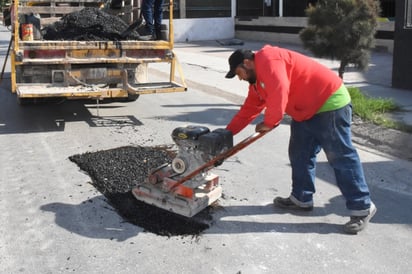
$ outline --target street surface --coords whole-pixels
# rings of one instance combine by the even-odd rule
[[[378,210],[367,230],[357,235],[345,235],[341,227],[348,219],[342,198],[335,184],[334,177],[323,153],[319,155],[317,173],[317,189],[314,212],[289,214],[272,206],[272,199],[277,195],[288,196],[290,189],[290,170],[287,154],[289,127],[286,121],[275,130],[231,158],[213,171],[220,176],[224,197],[219,203],[224,207],[213,215],[214,224],[198,237],[187,236],[171,237],[158,236],[126,222],[107,204],[105,197],[90,184],[90,177],[67,158],[73,155],[130,145],[149,146],[172,144],[170,133],[178,126],[190,124],[203,125],[212,129],[225,127],[238,108],[243,90],[237,90],[239,94],[212,92],[217,80],[222,82],[227,68],[226,60],[220,71],[214,71],[215,78],[210,78],[211,87],[192,82],[186,93],[143,95],[134,103],[103,103],[72,101],[48,105],[18,106],[15,95],[10,93],[10,70],[8,65],[0,89],[0,273],[199,273],[204,274],[309,273],[410,273],[412,253],[412,163],[362,146],[357,146],[374,201]],[[3,64],[9,40],[9,32],[0,26],[0,57]],[[205,69],[185,63],[181,65],[188,80],[192,74],[199,74]],[[253,124],[235,137],[235,143],[253,133]],[[239,83],[235,80],[218,86],[226,91]],[[221,55],[229,56],[231,50],[222,48]]]

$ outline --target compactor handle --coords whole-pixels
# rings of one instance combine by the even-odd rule
[[[262,137],[269,132],[271,131],[269,130],[270,131],[260,132],[256,132],[250,136],[246,138],[231,148],[224,152],[218,155],[214,158],[207,162],[176,182],[176,183],[172,188],[172,190],[178,186],[191,179],[198,174],[219,162],[223,162],[226,159],[232,156],[244,148]]]

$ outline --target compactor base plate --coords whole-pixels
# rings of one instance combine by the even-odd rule
[[[218,185],[211,190],[207,190],[202,187],[195,188],[193,198],[189,198],[172,192],[164,192],[155,185],[148,183],[143,183],[132,189],[132,193],[137,200],[144,202],[174,213],[187,217],[192,217],[220,198],[222,195],[222,188]]]

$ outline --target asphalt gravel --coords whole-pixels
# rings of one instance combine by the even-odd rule
[[[163,164],[171,161],[173,152],[165,148],[157,147],[126,146],[112,149],[73,155],[68,158],[78,165],[80,169],[87,173],[92,178],[92,183],[96,189],[104,195],[122,218],[126,221],[142,228],[147,232],[163,236],[169,236],[188,235],[199,236],[201,232],[210,227],[210,222],[213,219],[209,208],[205,209],[194,218],[187,218],[142,202],[137,200],[131,193],[131,189],[138,183],[144,181],[148,175],[150,170]]]
[[[109,14],[97,8],[88,7],[78,11],[64,15],[59,21],[49,25],[42,29],[42,35],[45,40],[64,40],[87,41],[91,41],[95,40],[106,41],[133,40],[139,40],[140,36],[135,30],[131,31],[127,36],[122,37],[120,34],[128,28],[127,23],[117,16]]]

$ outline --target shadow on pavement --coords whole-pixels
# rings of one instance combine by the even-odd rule
[[[176,115],[161,116],[151,117],[154,119],[158,119],[178,121],[187,123],[202,124],[211,124],[215,125],[219,127],[226,127],[229,122],[234,115],[238,112],[240,106],[233,104],[205,104],[191,105],[163,105],[163,107],[174,108],[182,108],[183,111],[185,107],[199,107],[199,111],[181,112],[180,114]],[[262,114],[249,124],[255,125],[263,120],[263,114]],[[290,124],[290,118],[286,116],[281,122],[281,124]],[[234,109],[231,107],[235,107]]]
[[[412,183],[403,180],[409,177],[408,174],[409,173],[408,166],[404,166],[399,162],[402,160],[392,160],[394,161],[373,162],[363,163],[363,167],[365,172],[365,176],[370,190],[372,199],[378,208],[378,212],[371,222],[390,224],[412,224],[412,216],[409,211],[412,191]],[[335,178],[332,169],[327,162],[317,163],[317,178],[336,186]],[[380,176],[376,176],[379,170]]]
[[[66,230],[79,235],[90,238],[105,239],[116,240],[120,242],[135,236],[143,230],[130,225],[122,221],[120,217],[113,217],[114,210],[106,204],[104,196],[101,195],[85,201],[79,204],[53,203],[47,204],[40,207],[41,210],[54,213],[55,217],[55,223]]]
[[[75,122],[82,121],[86,123],[91,127],[134,126],[139,126],[143,124],[135,117],[131,115],[107,116],[99,116],[99,109],[116,108],[126,107],[119,103],[109,103],[101,102],[97,105],[95,101],[91,100],[58,101],[27,105],[21,106],[17,101],[16,94],[11,93],[9,88],[4,89],[4,84],[0,91],[0,134],[9,134],[22,133],[41,132],[64,131],[67,122]],[[88,109],[94,109],[93,113]]]
[[[329,234],[347,234],[342,230],[342,225],[349,220],[345,207],[344,199],[340,195],[332,198],[322,207],[316,207],[316,200],[314,210],[310,212],[288,211],[274,207],[272,203],[261,206],[253,206],[248,205],[242,206],[227,206],[217,209],[213,216],[216,220],[213,226],[205,233],[221,233],[225,234],[240,233],[253,233],[266,232],[289,233],[306,233]],[[407,208],[410,203],[410,196],[392,193],[373,187],[372,190],[374,201],[378,210],[371,223],[382,224],[393,224],[412,225],[412,216]],[[294,216],[294,222],[278,222],[264,221],[264,215],[268,215],[267,221],[271,219],[270,215],[290,215]],[[342,217],[342,223],[332,223],[326,219],[325,222],[319,222],[319,217],[326,217],[331,214],[335,214]],[[295,220],[302,217],[301,222]],[[316,223],[310,220],[316,218]]]

